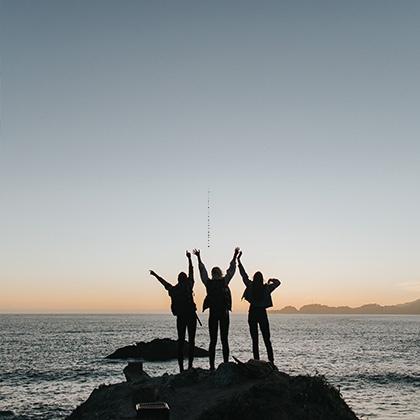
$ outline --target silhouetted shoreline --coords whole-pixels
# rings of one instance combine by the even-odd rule
[[[420,298],[414,301],[406,303],[394,305],[386,305],[384,306],[376,304],[367,304],[354,308],[347,306],[341,306],[335,307],[319,304],[311,304],[305,305],[298,309],[293,306],[287,306],[279,310],[272,310],[271,313],[280,314],[367,314],[378,314],[401,315],[420,315]]]

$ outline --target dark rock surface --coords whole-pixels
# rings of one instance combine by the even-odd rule
[[[123,372],[125,376],[127,382],[131,382],[133,383],[138,382],[143,380],[145,376],[149,376],[148,374],[143,371],[143,363],[141,362],[136,362],[134,363],[128,363],[128,364],[123,370]]]
[[[189,370],[177,375],[165,375],[158,377],[150,377],[142,371],[139,366],[129,368],[136,371],[136,381],[109,385],[103,385],[93,391],[87,401],[73,411],[67,420],[115,420],[135,418],[136,414],[135,405],[140,402],[166,401],[170,408],[170,419],[175,420],[304,420],[358,420],[355,415],[342,398],[338,390],[329,385],[322,376],[290,376],[277,370],[264,362],[250,361],[246,363],[230,363],[222,364],[213,372],[199,368]]]
[[[126,346],[118,349],[113,353],[107,356],[108,359],[141,359],[149,361],[164,361],[173,359],[177,359],[177,341],[169,338],[164,338],[162,339],[155,339],[149,342],[139,342],[134,345]],[[199,347],[195,346],[195,357],[208,357],[208,351]],[[187,340],[184,343],[184,357],[186,358],[188,354],[188,350],[189,346]]]

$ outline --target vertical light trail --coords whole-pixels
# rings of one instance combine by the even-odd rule
[[[208,197],[207,220],[207,247],[210,248],[210,190],[208,190]]]

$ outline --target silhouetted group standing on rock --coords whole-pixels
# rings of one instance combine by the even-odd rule
[[[197,257],[200,277],[206,289],[206,296],[203,303],[203,311],[209,309],[208,323],[210,340],[209,353],[210,369],[215,370],[215,353],[219,328],[222,345],[223,361],[228,363],[229,357],[229,339],[228,341],[230,318],[229,313],[232,309],[232,297],[229,284],[235,273],[237,263],[245,286],[245,290],[242,297],[249,302],[248,322],[252,343],[253,355],[254,359],[259,360],[258,327],[260,328],[267,351],[268,360],[274,364],[274,358],[270,335],[269,321],[267,315],[267,308],[272,307],[271,293],[280,285],[280,281],[276,279],[270,279],[265,284],[262,273],[257,270],[251,281],[241,262],[242,252],[236,247],[225,276],[219,267],[212,267],[210,278],[202,260],[200,250],[194,249],[193,254]],[[187,251],[186,255],[188,260],[188,275],[184,272],[179,273],[177,285],[173,285],[158,275],[153,270],[149,271],[167,290],[171,299],[171,309],[177,320],[178,346],[178,360],[180,372],[184,371],[184,343],[187,330],[189,347],[188,360],[188,368],[192,368],[194,356],[195,338],[198,317],[196,313],[197,309],[194,299],[194,271],[192,262],[191,253]]]

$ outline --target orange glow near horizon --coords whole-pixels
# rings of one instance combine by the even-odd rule
[[[1,294],[0,299],[0,313],[170,313],[170,299],[166,291],[159,284],[152,284],[146,292],[142,293],[140,285],[135,288],[112,288],[93,290],[85,290],[81,288],[79,292],[75,291],[66,291],[22,290],[18,294]],[[317,303],[332,306],[348,305],[353,307],[369,303],[376,303],[384,305],[402,303],[414,300],[419,296],[411,293],[403,294],[398,297],[393,294],[376,299],[374,294],[362,294],[357,289],[352,293],[340,294],[326,293],[308,294],[304,296],[300,293],[290,290],[285,285],[274,293],[273,298],[274,305],[273,309],[279,309],[290,305],[299,308],[306,304]],[[241,300],[243,289],[239,282],[231,286],[233,298],[233,312],[242,313],[248,311],[248,303]],[[205,292],[202,284],[198,284],[195,289],[195,300],[200,313]]]

